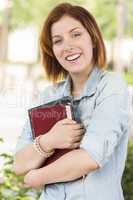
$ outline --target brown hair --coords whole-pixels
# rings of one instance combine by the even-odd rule
[[[59,20],[65,15],[72,17],[80,22],[86,29],[91,37],[94,48],[93,49],[93,63],[99,67],[100,68],[104,68],[106,65],[106,54],[105,47],[101,33],[97,24],[94,18],[87,10],[80,6],[72,5],[69,3],[64,3],[60,4],[51,11],[45,21],[40,37],[40,44],[41,50],[42,62],[46,72],[47,78],[52,81],[55,82],[58,80],[66,77],[68,73],[60,64],[54,55],[52,48],[51,27],[53,24]]]

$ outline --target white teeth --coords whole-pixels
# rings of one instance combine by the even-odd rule
[[[79,54],[74,54],[76,55],[68,56],[67,55],[66,60],[71,61],[76,59],[81,55]]]

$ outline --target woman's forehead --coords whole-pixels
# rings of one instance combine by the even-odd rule
[[[59,35],[63,33],[65,32],[63,31],[69,32],[75,29],[76,31],[76,29],[80,29],[84,28],[80,21],[77,20],[72,17],[68,16],[63,16],[60,20],[56,22],[52,25],[51,30],[52,36]]]

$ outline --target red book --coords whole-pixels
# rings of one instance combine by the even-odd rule
[[[46,133],[53,127],[56,122],[65,118],[74,119],[74,117],[71,104],[67,102],[61,103],[61,102],[59,99],[58,103],[54,101],[54,102],[35,107],[28,110],[30,121],[33,137],[34,139],[38,136]],[[43,166],[46,165],[47,165],[53,162],[59,158],[66,153],[72,150],[70,149],[56,149],[54,154],[46,160]]]

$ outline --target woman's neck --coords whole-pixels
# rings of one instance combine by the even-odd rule
[[[74,97],[80,96],[84,88],[85,82],[86,82],[92,70],[89,72],[89,74],[83,75],[84,74],[80,75],[82,74],[78,75],[77,74],[75,75],[71,75],[71,92],[72,96],[76,96]]]
[[[71,92],[72,96],[80,96],[84,87],[85,83],[87,79],[83,79],[85,80],[77,79],[77,78],[73,80],[72,81],[71,87],[72,85],[71,89]]]

